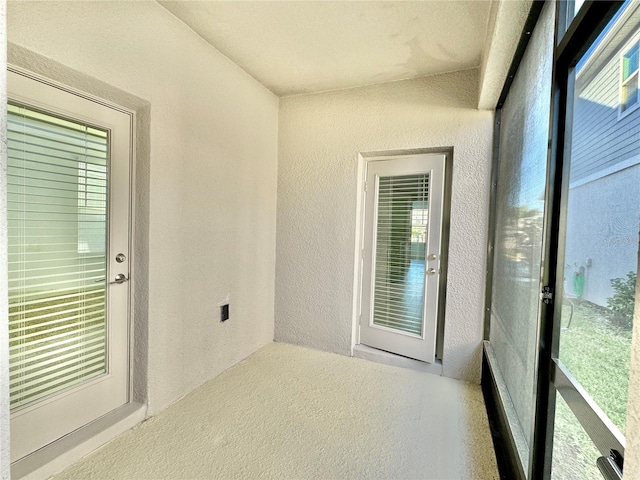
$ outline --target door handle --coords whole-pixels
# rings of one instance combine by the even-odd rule
[[[125,274],[119,273],[121,274],[117,274],[114,280],[115,281],[110,282],[110,284],[121,284],[129,280]]]
[[[432,267],[427,270],[427,274],[432,275],[436,274],[436,269]]]

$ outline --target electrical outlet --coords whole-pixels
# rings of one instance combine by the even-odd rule
[[[229,319],[229,304],[225,304],[220,306],[220,310],[221,314],[220,321],[223,322],[224,322]]]

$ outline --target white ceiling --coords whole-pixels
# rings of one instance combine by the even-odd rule
[[[399,80],[478,67],[481,63],[489,16],[491,0],[454,1],[436,0],[408,1],[315,1],[309,0],[287,1],[181,1],[159,1],[163,6],[278,96],[346,88]]]

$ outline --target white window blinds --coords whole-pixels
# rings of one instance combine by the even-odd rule
[[[412,232],[415,205],[419,206],[421,216],[428,217],[429,183],[429,174],[379,177],[377,208],[375,277],[373,323],[418,335],[422,334],[424,299],[424,239],[427,235],[426,222],[417,230]],[[417,240],[421,238],[422,255],[412,261],[412,237]]]
[[[104,373],[106,369],[106,269],[105,248],[106,242],[108,139],[105,131],[18,105],[8,104],[8,208],[9,254],[10,389],[12,410],[26,405]]]

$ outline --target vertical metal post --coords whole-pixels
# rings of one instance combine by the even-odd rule
[[[491,316],[492,288],[493,284],[493,274],[495,243],[495,231],[497,200],[497,187],[499,168],[499,158],[501,129],[502,107],[495,110],[492,155],[492,164],[489,211],[487,251],[485,283],[485,303],[484,326],[484,340],[490,340]]]

